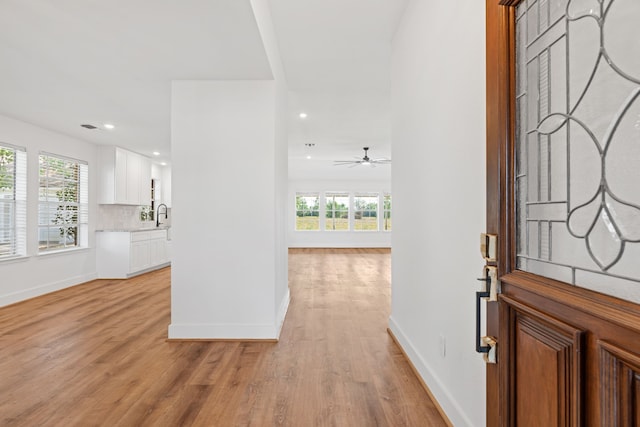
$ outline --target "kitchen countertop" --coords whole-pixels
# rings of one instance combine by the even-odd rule
[[[122,228],[124,229],[98,229],[94,231],[98,232],[141,232],[145,231],[164,230],[169,230],[171,226],[163,226],[159,227],[148,227],[142,228],[128,229]]]

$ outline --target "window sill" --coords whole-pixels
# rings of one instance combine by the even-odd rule
[[[27,261],[30,257],[26,255],[16,255],[18,256],[13,256],[0,259],[0,264],[7,264],[17,262],[22,262]]]
[[[55,250],[39,252],[37,255],[39,257],[44,257],[54,255],[58,255],[71,253],[87,251],[91,249],[90,247],[73,247],[75,248],[63,249]]]

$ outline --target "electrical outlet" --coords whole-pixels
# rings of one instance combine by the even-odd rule
[[[441,355],[443,358],[446,357],[446,340],[444,335],[440,335],[440,351]]]

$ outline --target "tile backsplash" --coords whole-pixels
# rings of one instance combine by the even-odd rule
[[[155,220],[141,221],[140,216],[143,206],[121,205],[98,205],[98,220],[96,226],[96,230],[133,230],[143,228],[148,228],[155,227]],[[162,214],[161,221],[163,226],[170,226],[171,218],[171,209],[168,209],[168,217],[166,220]]]

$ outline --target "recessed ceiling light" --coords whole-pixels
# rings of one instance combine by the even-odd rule
[[[115,128],[114,124],[106,123],[103,125],[105,129],[107,129],[111,130]]]
[[[307,154],[306,159],[311,159],[311,157],[312,156],[308,155]]]
[[[159,156],[160,154],[160,152],[156,151],[155,150],[152,154],[156,156]]]
[[[168,164],[165,162],[161,162],[161,164],[160,162],[161,166],[165,166]]]
[[[299,115],[300,118],[303,119],[307,118],[307,114],[303,112],[302,111]]]

